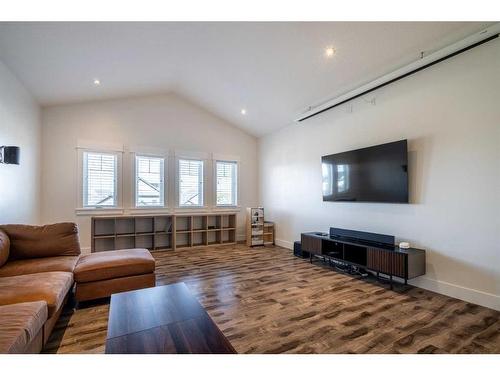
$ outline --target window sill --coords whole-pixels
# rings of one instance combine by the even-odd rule
[[[241,211],[241,206],[217,206],[212,209],[212,212],[228,212]]]
[[[82,216],[103,215],[113,215],[122,214],[124,213],[124,209],[120,207],[115,207],[111,208],[79,208],[75,209],[75,212],[77,216]]]
[[[177,207],[171,212],[194,212],[192,211],[200,212],[204,212],[208,213],[213,212],[230,212],[241,211],[241,206],[196,206],[198,207],[192,206],[194,207]]]
[[[221,206],[217,207],[197,206],[198,207],[177,207],[173,209],[166,207],[139,207],[125,208],[121,207],[105,208],[76,208],[75,212],[77,216],[96,216],[117,215],[115,216],[126,214],[159,214],[192,213],[202,213],[233,212],[237,212],[241,211],[241,206]]]
[[[193,211],[202,213],[203,212],[210,212],[210,209],[206,206],[189,206],[187,207],[176,207],[174,210],[174,212],[184,213],[187,212],[193,212]]]
[[[154,214],[163,213],[171,213],[171,210],[167,207],[134,207],[124,210],[128,213],[137,213],[146,214],[150,213]]]

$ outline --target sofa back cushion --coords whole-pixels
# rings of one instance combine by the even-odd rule
[[[0,229],[7,233],[10,239],[10,260],[36,258],[56,256],[74,256],[80,254],[80,247],[78,235],[78,229],[76,223],[59,223],[49,225],[39,226],[12,224],[0,226]]]
[[[8,236],[4,231],[0,229],[0,267],[4,265],[6,263],[9,256],[10,248],[10,240]]]

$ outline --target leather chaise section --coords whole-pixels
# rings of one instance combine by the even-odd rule
[[[74,270],[74,276],[77,283],[98,281],[145,274],[154,272],[155,268],[155,260],[147,249],[128,249],[126,250],[119,250],[102,252],[81,256]]]

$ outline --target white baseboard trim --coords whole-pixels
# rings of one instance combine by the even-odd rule
[[[293,242],[288,241],[280,239],[275,239],[275,244],[282,247],[293,250]]]
[[[409,284],[415,286],[441,294],[486,307],[500,311],[500,296],[454,284],[443,281],[435,280],[423,276],[409,281]],[[280,239],[276,239],[276,244],[289,249],[293,249],[293,242]]]
[[[409,284],[441,294],[456,298],[464,301],[469,302],[490,308],[495,310],[500,311],[500,296],[454,284],[443,281],[435,280],[423,276],[409,281]]]

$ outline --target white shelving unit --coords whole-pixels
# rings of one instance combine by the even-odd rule
[[[260,246],[264,245],[264,208],[260,207],[253,208],[247,208],[247,217],[246,222],[247,232],[246,236],[247,242],[247,246]]]

